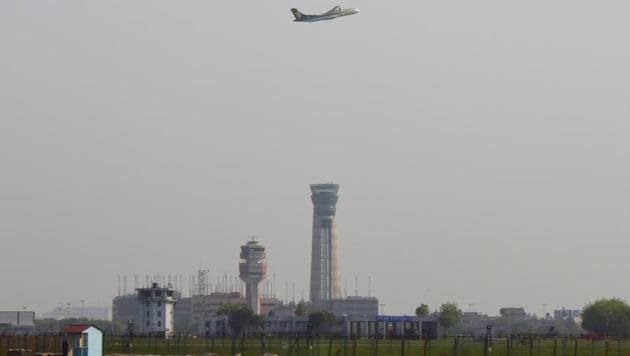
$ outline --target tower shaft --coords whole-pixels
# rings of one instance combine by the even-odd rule
[[[311,198],[314,206],[312,240],[310,294],[310,299],[312,303],[317,304],[327,300],[340,298],[339,268],[338,264],[336,223],[335,218],[338,195],[337,196],[339,186],[335,184],[316,184],[311,186],[312,195]]]
[[[241,253],[240,255],[241,261],[239,265],[240,277],[246,284],[246,297],[247,303],[256,314],[260,314],[260,282],[266,278],[267,266],[265,261],[266,255],[265,247],[259,244],[256,240],[256,238],[251,238],[251,240],[241,247]]]

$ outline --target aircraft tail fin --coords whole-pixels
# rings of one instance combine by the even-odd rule
[[[295,8],[292,8],[291,11],[293,14],[295,18],[295,20],[302,20],[304,18],[304,14],[303,14]]]

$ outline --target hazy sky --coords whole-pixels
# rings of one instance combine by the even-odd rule
[[[308,13],[326,11],[337,2],[296,0],[254,1],[26,1],[0,1],[0,309],[29,308],[45,312],[60,303],[109,303],[117,291],[118,273],[192,273],[201,266],[215,273],[236,273],[240,245],[253,233],[268,247],[270,273],[276,273],[284,296],[284,281],[296,281],[298,292],[308,294],[311,222],[310,183],[332,181],[341,184],[338,214],[342,274],[348,279],[348,293],[354,294],[354,275],[360,275],[359,294],[366,294],[368,274],[387,313],[409,313],[422,301],[434,308],[449,300],[494,315],[501,306],[525,306],[530,313],[563,306],[579,308],[598,296],[629,298],[630,244],[630,3],[626,1],[539,0],[517,1],[493,0],[345,0],[341,5],[361,8],[359,15],[321,23],[292,23],[291,6]]]

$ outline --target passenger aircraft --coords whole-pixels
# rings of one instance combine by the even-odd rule
[[[331,20],[339,17],[352,15],[360,12],[359,9],[349,8],[343,9],[339,6],[335,6],[334,8],[322,14],[316,15],[309,15],[303,14],[295,8],[292,8],[291,11],[295,17],[295,22],[313,22],[327,20]]]

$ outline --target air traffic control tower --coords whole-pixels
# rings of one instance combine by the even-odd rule
[[[244,281],[246,285],[246,299],[248,304],[254,312],[256,314],[260,314],[260,282],[266,278],[267,269],[266,258],[266,251],[264,246],[258,243],[257,238],[251,237],[249,242],[242,246],[240,256],[241,262],[239,263],[240,279]]]
[[[339,299],[341,296],[338,264],[337,243],[336,223],[335,218],[339,186],[338,184],[327,183],[329,184],[314,184],[310,186],[312,194],[311,199],[314,207],[313,220],[311,272],[310,287],[310,301],[315,305],[319,305],[323,302],[332,299]]]

